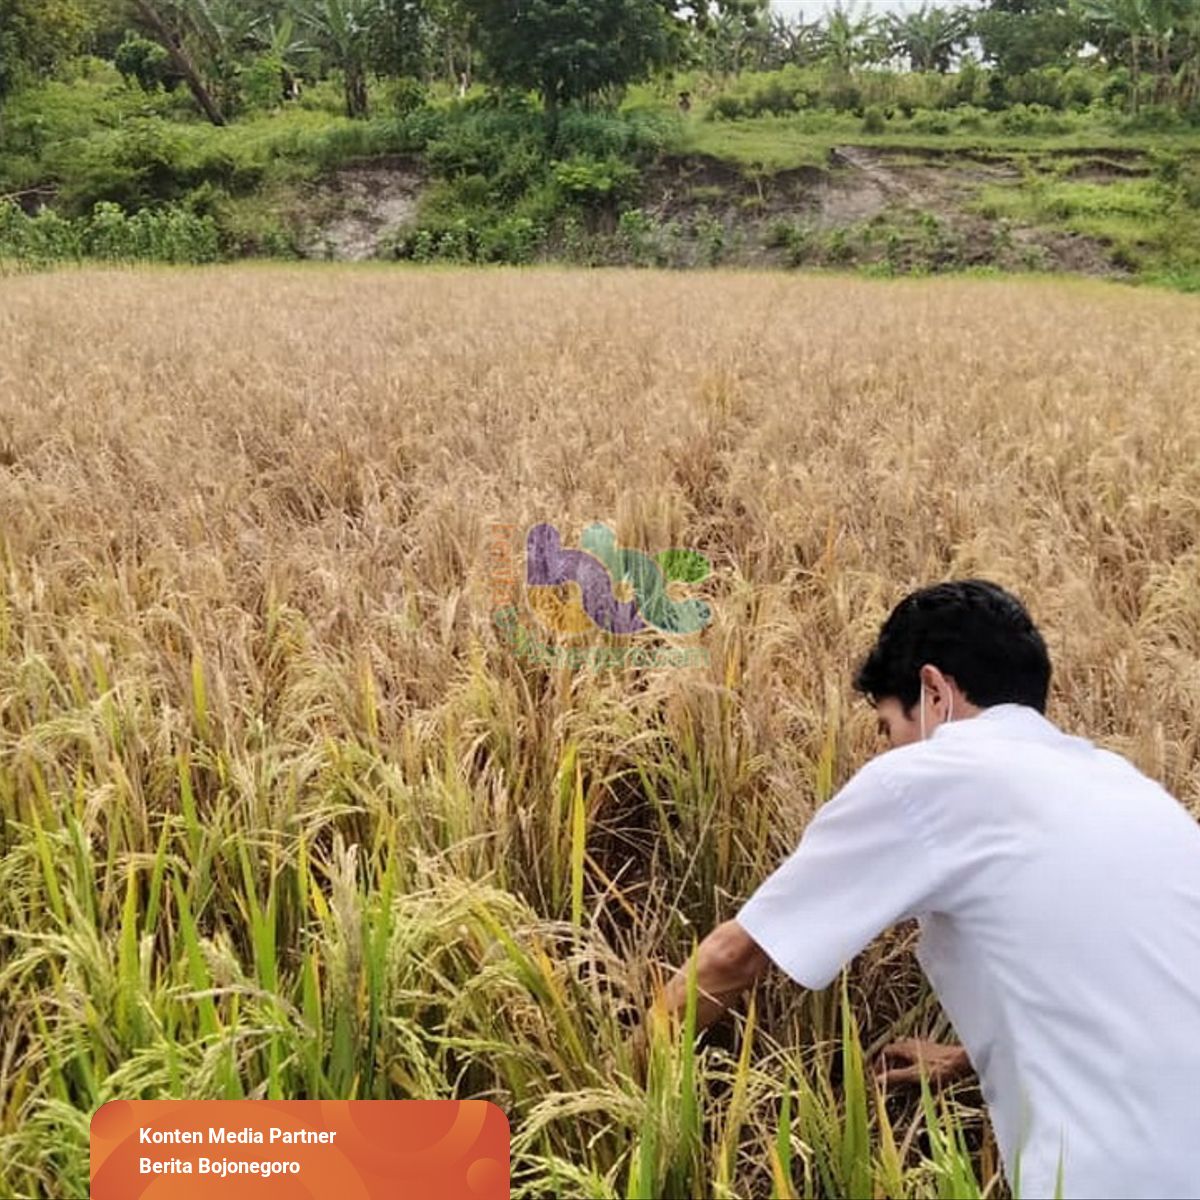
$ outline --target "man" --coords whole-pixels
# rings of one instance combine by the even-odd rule
[[[871,699],[892,748],[863,767],[811,821],[797,849],[730,920],[716,928],[698,947],[699,1021],[709,1024],[773,961],[804,987],[824,988],[876,935],[898,921],[917,916],[923,932],[917,956],[963,1044],[962,1050],[901,1045],[892,1052],[946,1076],[970,1062],[977,1072],[1008,1177],[1025,1197],[1052,1197],[1061,1165],[1064,1197],[1200,1197],[1200,827],[1177,801],[1123,758],[1063,732],[1043,716],[1051,671],[1045,644],[1020,602],[995,584],[972,579],[925,588],[905,598],[887,619],[854,684]],[[677,1013],[686,1002],[687,968],[667,984],[667,1006]]]

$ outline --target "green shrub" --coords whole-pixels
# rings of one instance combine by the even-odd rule
[[[520,215],[513,215],[504,218],[482,233],[479,243],[479,253],[483,261],[523,264],[532,261],[545,235],[545,231],[531,218]]]
[[[732,119],[770,115],[783,115],[808,109],[818,104],[822,98],[822,84],[819,76],[789,63],[777,71],[745,73],[735,88],[714,98],[705,115],[710,119]]]
[[[1015,242],[1013,235],[1013,222],[1007,218],[1000,218],[993,226],[991,232],[991,243],[993,252],[999,254],[1010,251],[1014,248]]]
[[[1194,209],[1200,208],[1200,169],[1190,157],[1186,159],[1176,151],[1157,149],[1151,152],[1152,175],[1154,191],[1166,205]]]
[[[994,71],[989,77],[983,106],[992,112],[1000,112],[1007,108],[1010,102],[1007,83],[1007,77],[999,71]]]
[[[1110,257],[1111,264],[1119,269],[1131,272],[1138,272],[1144,264],[1143,257],[1131,246],[1115,246],[1111,252]]]
[[[830,107],[839,112],[857,110],[861,109],[863,101],[861,88],[850,76],[840,76],[833,81],[825,92],[823,97]]]
[[[220,231],[221,245],[229,257],[263,257],[292,260],[304,257],[300,245],[300,225],[291,226],[272,205],[263,203],[256,196],[240,203],[233,203],[217,189],[206,184],[187,197],[185,205],[199,215],[212,217]]]
[[[655,262],[660,225],[651,215],[635,207],[624,210],[618,218],[617,240],[630,256],[636,265],[649,265]]]
[[[853,249],[849,242],[847,230],[838,228],[832,231],[828,238],[827,251],[830,260],[835,263],[845,263],[853,257]]]
[[[559,216],[575,211],[574,206],[565,204],[561,191],[553,178],[548,176],[532,184],[512,207],[512,213],[529,218],[538,226],[549,228]]]
[[[863,103],[895,106],[909,114],[921,109],[946,109],[963,101],[956,77],[936,72],[900,72],[885,70],[859,70],[854,77],[861,90]],[[964,86],[971,83],[969,73]]]
[[[396,128],[397,150],[417,152],[424,150],[429,143],[442,135],[448,123],[446,115],[443,111],[428,107],[424,107],[415,110],[402,117]]]
[[[81,232],[76,224],[62,217],[51,209],[45,208],[33,216],[26,215],[13,201],[0,200],[0,258],[36,265],[82,258]]]
[[[170,57],[166,49],[157,43],[127,31],[124,41],[117,48],[113,57],[113,63],[124,79],[130,82],[136,82],[144,92],[152,92],[166,84],[168,80],[174,81]]]
[[[699,242],[701,259],[706,265],[715,266],[721,262],[726,251],[727,232],[724,224],[720,218],[702,208],[695,218],[694,229]]]
[[[387,83],[384,90],[384,103],[387,110],[399,117],[406,117],[416,112],[426,105],[428,100],[428,89],[420,80],[409,76],[404,76]]]
[[[518,213],[491,220],[486,213],[471,217],[463,215],[426,221],[397,235],[390,248],[393,257],[419,262],[446,261],[464,263],[480,263],[485,262],[523,264],[533,261],[546,238],[546,227],[534,217]]]
[[[636,163],[648,163],[670,143],[676,119],[659,113],[637,112],[615,115],[569,108],[560,117],[556,150],[560,158],[572,153],[590,155],[598,159],[617,156]]]
[[[118,71],[109,64],[101,64],[94,74],[73,83],[51,80],[26,88],[7,98],[4,107],[3,139],[0,150],[6,155],[25,151],[38,158],[47,150],[64,148],[97,134],[105,134],[132,118],[170,115],[174,101],[171,95],[160,90],[149,93],[128,86]]]
[[[564,197],[574,202],[593,206],[629,198],[633,193],[639,173],[632,165],[613,156],[598,160],[587,154],[576,154],[569,159],[552,163],[553,178]]]
[[[970,57],[964,59],[953,81],[948,97],[949,102],[955,106],[965,105],[972,106],[980,104],[985,95],[987,73]]]
[[[1007,82],[1008,101],[1015,104],[1042,105],[1049,109],[1062,109],[1065,101],[1062,69],[1055,67],[1045,67],[1010,76]]]
[[[90,219],[83,226],[82,243],[85,256],[98,259],[194,263],[213,262],[219,257],[219,240],[215,222],[178,206],[142,210],[129,217],[115,205],[97,205]]]
[[[864,134],[876,135],[884,133],[886,128],[886,122],[882,110],[877,106],[872,105],[865,110],[861,129]]]
[[[742,100],[738,96],[723,94],[715,97],[711,102],[706,112],[707,119],[718,119],[733,120],[748,114]]]
[[[471,262],[477,259],[481,240],[478,229],[465,218],[459,218],[441,231],[437,244],[436,257],[453,262]]]
[[[997,120],[998,128],[1005,133],[1017,135],[1044,134],[1060,134],[1068,131],[1070,126],[1067,120],[1057,115],[1044,105],[1036,103],[1026,104],[1018,102],[1000,114]]]
[[[220,241],[216,222],[210,216],[202,216],[180,205],[142,210],[129,217],[117,204],[98,203],[90,215],[72,220],[46,209],[30,217],[10,202],[0,202],[0,257],[40,264],[87,258],[111,261],[157,261],[175,263],[204,263],[220,258]]]
[[[184,165],[185,147],[180,129],[156,117],[133,117],[106,134],[65,142],[47,154],[45,160],[51,174],[62,181],[60,192],[61,201],[68,214],[88,213],[97,202],[113,202],[131,210],[154,202],[178,199],[192,184]]]
[[[594,240],[586,231],[580,218],[575,214],[568,214],[563,220],[561,228],[561,251],[563,256],[569,262],[586,265],[594,265],[596,250]]]
[[[1067,69],[1062,77],[1061,84],[1065,106],[1076,109],[1086,109],[1099,98],[1101,85],[1100,78],[1095,71],[1079,66],[1074,66]]]
[[[1183,170],[1183,159],[1179,153],[1171,150],[1156,149],[1151,151],[1150,159],[1153,177],[1158,184],[1171,188],[1178,184],[1182,176]]]
[[[1001,113],[998,119],[998,128],[1005,133],[1017,135],[1028,135],[1034,133],[1038,124],[1036,114],[1023,104],[1017,104]]]
[[[1048,269],[1050,261],[1049,253],[1044,246],[1037,244],[1027,244],[1022,247],[1020,253],[1020,262],[1025,269],[1033,271],[1043,271]]]
[[[939,136],[950,134],[952,127],[952,120],[946,113],[923,110],[915,113],[911,120],[911,128],[913,132],[922,134]]]
[[[390,132],[397,127],[381,121],[346,121],[346,123],[333,126],[317,136],[311,144],[313,162],[321,171],[328,171],[349,160],[363,158],[388,151],[391,146]]]
[[[458,235],[452,231],[447,242],[446,227],[462,218],[479,233],[480,252],[487,261],[528,261],[534,244],[541,245],[567,208],[594,210],[619,207],[635,197],[640,175],[637,162],[651,158],[665,142],[667,123],[649,114],[616,115],[568,109],[560,116],[554,154],[550,156],[542,114],[490,105],[456,105],[426,147],[425,161],[441,182],[426,194],[418,228],[435,230],[432,242],[414,233],[398,245],[402,258],[425,253],[439,258],[458,251]],[[521,217],[518,223],[505,223],[508,217]]]
[[[771,222],[764,236],[764,245],[768,248],[782,248],[788,245],[795,228],[794,222],[781,218]]]
[[[1171,132],[1179,130],[1184,124],[1183,117],[1173,108],[1166,105],[1147,104],[1142,106],[1138,113],[1126,116],[1120,124],[1122,130],[1128,132]]]
[[[251,110],[268,110],[281,106],[283,99],[284,64],[278,56],[270,53],[255,56],[239,73],[238,82],[244,104]]]
[[[497,192],[508,195],[516,185],[517,190],[535,173],[544,161],[544,143],[536,123],[523,119],[521,115],[492,111],[465,114],[446,124],[439,134],[425,146],[425,159],[431,171],[449,180],[464,175],[484,175],[497,181]]]
[[[796,111],[795,97],[780,78],[774,77],[766,79],[763,83],[752,90],[748,99],[748,106],[752,115],[761,115],[765,113],[780,114]]]
[[[1129,99],[1132,89],[1132,79],[1130,71],[1124,65],[1109,70],[1100,89],[1100,97],[1108,107],[1117,108],[1123,106]]]
[[[501,148],[503,152],[490,175],[491,195],[500,202],[513,202],[545,178],[549,169],[544,146],[535,139],[523,139]]]
[[[814,249],[812,234],[804,228],[790,221],[781,219],[773,222],[767,233],[764,244],[769,248],[782,249],[785,253],[785,260],[790,267],[798,266],[811,257]]]
[[[339,81],[331,78],[307,84],[303,89],[298,105],[303,111],[316,112],[335,117],[345,117],[345,99],[343,87]]]

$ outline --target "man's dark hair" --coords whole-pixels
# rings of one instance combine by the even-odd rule
[[[1004,588],[984,580],[972,579],[938,584],[915,591],[898,603],[884,623],[875,644],[856,674],[854,687],[875,702],[887,697],[897,698],[907,714],[920,696],[920,667],[928,662],[953,679],[968,701],[981,708],[1003,703],[1024,704],[1044,713],[1051,670],[1047,647],[1024,606]]]

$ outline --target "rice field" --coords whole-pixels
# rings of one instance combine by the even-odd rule
[[[1050,716],[1128,755],[1200,815],[1200,299],[1080,281],[890,280],[764,274],[243,268],[70,272],[4,278],[0,317],[0,1195],[85,1196],[89,1115],[109,1098],[488,1098],[510,1115],[516,1196],[1004,1196],[978,1093],[967,1085],[936,1098],[877,1090],[870,1064],[889,1039],[948,1033],[913,959],[913,928],[884,936],[825,993],[806,993],[774,975],[735,1018],[699,1041],[652,1013],[647,1064],[634,1055],[634,1032],[656,983],[790,851],[814,811],[878,746],[872,709],[849,692],[850,673],[890,606],[909,588],[949,576],[986,575],[1018,592],[1043,628],[1055,664]],[[606,522],[626,548],[697,550],[712,571],[684,589],[711,609],[700,632],[633,636],[694,651],[682,665],[517,654],[494,613],[506,595],[548,646],[577,644],[583,635],[552,631],[523,588],[524,530],[550,522],[570,547],[593,522]]]

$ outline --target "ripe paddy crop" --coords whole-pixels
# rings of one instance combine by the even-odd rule
[[[883,281],[759,274],[218,268],[192,271],[78,271],[4,279],[0,310],[0,1193],[54,1198],[86,1194],[89,1114],[110,1097],[488,1097],[510,1114],[515,1191],[530,1196],[999,1195],[994,1147],[970,1088],[936,1099],[876,1094],[869,1060],[892,1037],[947,1032],[914,963],[910,927],[884,936],[826,993],[806,993],[772,977],[738,1018],[700,1043],[651,1013],[647,1075],[634,1058],[632,1028],[665,972],[791,850],[813,812],[877,748],[872,710],[849,693],[850,672],[892,603],[913,585],[980,574],[1016,590],[1044,629],[1055,665],[1050,716],[1127,754],[1200,813],[1200,301],[1077,281]],[[688,587],[712,609],[681,667],[594,656],[548,663],[516,656],[495,620],[497,560],[516,565],[515,603],[527,627],[557,645],[521,589],[522,530],[549,521],[570,545],[591,522],[608,522],[624,547],[698,550],[712,573]]]

